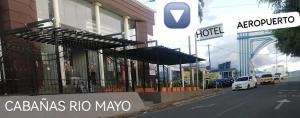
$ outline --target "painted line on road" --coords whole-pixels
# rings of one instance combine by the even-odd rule
[[[276,97],[284,98],[288,97],[288,95],[279,95]]]
[[[210,118],[216,118],[221,116],[225,113],[235,109],[245,104],[247,102],[243,102],[243,103],[238,104],[225,110],[226,111],[221,112],[216,115]]]
[[[300,95],[292,95],[292,97],[296,97],[296,98],[300,97]]]
[[[280,109],[283,104],[286,103],[292,102],[287,99],[282,99],[284,100],[276,101],[280,103],[279,104],[278,103],[274,109],[276,110]]]
[[[297,92],[299,90],[293,89],[291,90],[279,90],[279,92]]]
[[[215,104],[210,104],[208,105],[202,105],[191,107],[190,110],[198,109],[203,108],[207,108],[215,106]]]

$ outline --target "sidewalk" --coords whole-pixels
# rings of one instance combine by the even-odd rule
[[[196,101],[198,101],[206,99],[210,97],[212,97],[218,95],[223,92],[226,88],[221,88],[219,89],[210,89],[203,91],[202,90],[198,91],[202,94],[197,94],[199,95],[191,97],[184,99],[183,99],[176,101],[169,102],[163,103],[156,103],[158,104],[150,103],[144,103],[146,107],[145,109],[137,112],[133,112],[116,116],[110,118],[121,118],[134,117],[134,116],[148,112],[150,112],[162,110],[168,108],[176,107],[179,106]]]

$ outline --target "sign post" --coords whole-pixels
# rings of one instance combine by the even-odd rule
[[[222,37],[224,32],[223,29],[223,24],[217,24],[215,25],[214,25],[198,29],[195,34],[195,49],[196,57],[198,56],[197,45],[197,41],[202,41],[215,38]],[[202,87],[204,91],[205,89],[205,80],[204,76],[205,72],[204,70],[200,70],[202,71]],[[198,74],[199,68],[198,61],[196,61],[196,73],[197,79],[199,82],[199,78]]]

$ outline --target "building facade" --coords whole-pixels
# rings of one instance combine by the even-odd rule
[[[19,40],[13,37],[5,36],[1,36],[1,49],[2,47],[1,60],[2,64],[1,69],[1,84],[2,88],[6,88],[10,86],[8,90],[1,89],[7,93],[24,93],[53,94],[60,92],[56,80],[61,77],[64,93],[83,92],[87,91],[84,86],[88,83],[85,80],[89,79],[88,84],[90,87],[88,91],[93,92],[97,92],[99,87],[104,87],[119,88],[119,91],[124,91],[124,86],[125,76],[128,75],[130,86],[135,85],[139,86],[141,83],[138,78],[143,75],[148,75],[148,66],[137,61],[127,61],[128,69],[125,69],[124,60],[118,58],[110,55],[105,55],[106,50],[86,50],[78,48],[68,48],[61,46],[59,48],[59,56],[55,55],[55,46],[42,43],[31,42],[24,40]],[[59,27],[66,28],[78,31],[85,31],[101,35],[105,35],[117,38],[121,38],[141,42],[145,42],[153,35],[154,15],[154,11],[134,0],[1,0],[0,5],[0,32],[16,28],[22,27],[26,24],[32,22],[47,19],[54,19],[54,26]],[[147,44],[128,47],[129,48],[145,47]],[[56,57],[59,57],[59,65],[56,64]],[[113,50],[121,50],[117,48]]]

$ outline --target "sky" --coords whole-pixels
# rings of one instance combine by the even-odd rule
[[[155,19],[154,34],[153,36],[154,40],[158,40],[158,44],[171,48],[181,48],[183,52],[188,53],[188,37],[190,36],[192,47],[192,54],[195,54],[195,41],[194,37],[195,31],[199,28],[217,24],[222,23],[224,32],[223,37],[213,39],[199,42],[197,46],[198,50],[198,57],[200,57],[208,60],[208,50],[207,45],[210,45],[212,67],[217,67],[218,64],[228,61],[232,61],[232,67],[239,68],[239,52],[237,36],[236,25],[233,21],[241,17],[246,17],[260,15],[268,15],[273,13],[273,10],[270,5],[266,4],[258,4],[257,0],[204,0],[205,3],[204,10],[203,20],[200,24],[197,13],[198,8],[198,0],[157,0],[154,2],[147,2],[150,0],[138,0],[156,11],[155,15]],[[190,25],[186,28],[182,29],[171,29],[165,26],[163,13],[164,11],[164,6],[170,2],[186,2],[190,6],[191,12],[191,21]],[[252,60],[255,68],[262,71],[266,69],[271,68],[276,65],[276,51],[275,44],[273,43],[262,49]],[[277,51],[277,61],[278,65],[288,65],[288,70],[291,71],[300,70],[300,62],[300,58],[298,58],[287,56]],[[204,64],[208,65],[207,60]]]

